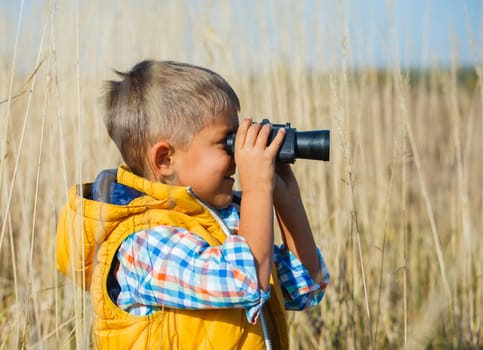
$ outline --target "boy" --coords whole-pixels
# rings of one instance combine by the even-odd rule
[[[284,137],[283,127],[267,146],[271,125],[262,126],[247,119],[238,124],[239,99],[223,77],[207,69],[177,62],[142,61],[127,73],[118,73],[122,80],[108,83],[105,123],[110,136],[120,151],[126,166],[101,172],[93,184],[73,187],[59,221],[57,236],[57,267],[85,288],[90,288],[94,310],[93,338],[96,348],[117,349],[237,349],[288,348],[288,341],[284,308],[301,309],[315,305],[322,299],[329,277],[321,255],[316,247],[302,202],[296,180],[289,166],[276,165],[276,155]],[[274,246],[273,227],[273,207],[285,242],[281,247]],[[236,131],[234,159],[225,150],[225,137]],[[243,196],[235,195],[233,190],[236,163]]]

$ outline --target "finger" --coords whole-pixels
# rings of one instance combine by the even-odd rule
[[[286,132],[285,128],[279,128],[276,135],[268,146],[267,149],[268,149],[272,152],[277,153],[280,148],[284,140],[284,139]]]
[[[239,127],[236,134],[235,145],[235,149],[238,149],[244,145],[248,129],[252,123],[252,119],[249,117],[245,117],[247,118],[244,118]]]
[[[271,124],[265,124],[260,128],[256,141],[257,148],[258,147],[266,148],[268,143],[269,138],[272,128]]]
[[[248,128],[244,144],[252,146],[256,144],[261,127],[262,126],[258,123],[252,123]]]

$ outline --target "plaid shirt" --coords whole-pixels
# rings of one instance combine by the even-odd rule
[[[254,259],[249,247],[244,238],[237,235],[239,216],[234,206],[217,212],[234,234],[227,237],[222,245],[213,247],[198,236],[180,227],[162,226],[137,232],[129,236],[121,245],[117,255],[119,266],[116,272],[116,277],[120,287],[120,293],[117,298],[117,304],[127,312],[137,315],[148,315],[165,307],[188,309],[229,308],[245,308],[249,322],[255,322],[265,301],[269,298],[269,291],[265,292],[259,287]],[[322,285],[314,283],[304,265],[283,245],[274,247],[274,260],[287,309],[299,310],[318,304],[322,298],[329,279],[327,269],[320,252],[318,252],[324,279]]]

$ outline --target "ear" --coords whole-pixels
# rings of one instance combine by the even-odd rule
[[[151,170],[153,174],[154,179],[161,182],[167,182],[170,178],[174,176],[173,158],[174,150],[173,146],[169,142],[162,140],[156,143],[150,148],[149,153],[149,161]]]

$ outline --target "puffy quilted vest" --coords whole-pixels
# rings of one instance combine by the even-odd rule
[[[57,262],[59,271],[74,279],[75,283],[82,288],[90,289],[94,311],[93,336],[95,347],[101,349],[265,349],[260,321],[253,325],[248,322],[243,309],[187,310],[166,308],[148,316],[131,315],[118,307],[109,297],[108,282],[112,261],[120,245],[127,236],[137,231],[163,225],[183,227],[197,234],[213,246],[222,244],[226,236],[222,229],[208,209],[191,195],[185,187],[170,186],[146,180],[133,174],[126,167],[120,167],[117,172],[117,181],[144,194],[134,199],[127,205],[114,205],[89,199],[92,184],[71,187],[68,204],[62,210],[57,230]],[[264,308],[264,314],[268,324],[273,349],[288,349],[288,336],[282,296],[275,275],[271,276],[271,298]]]

